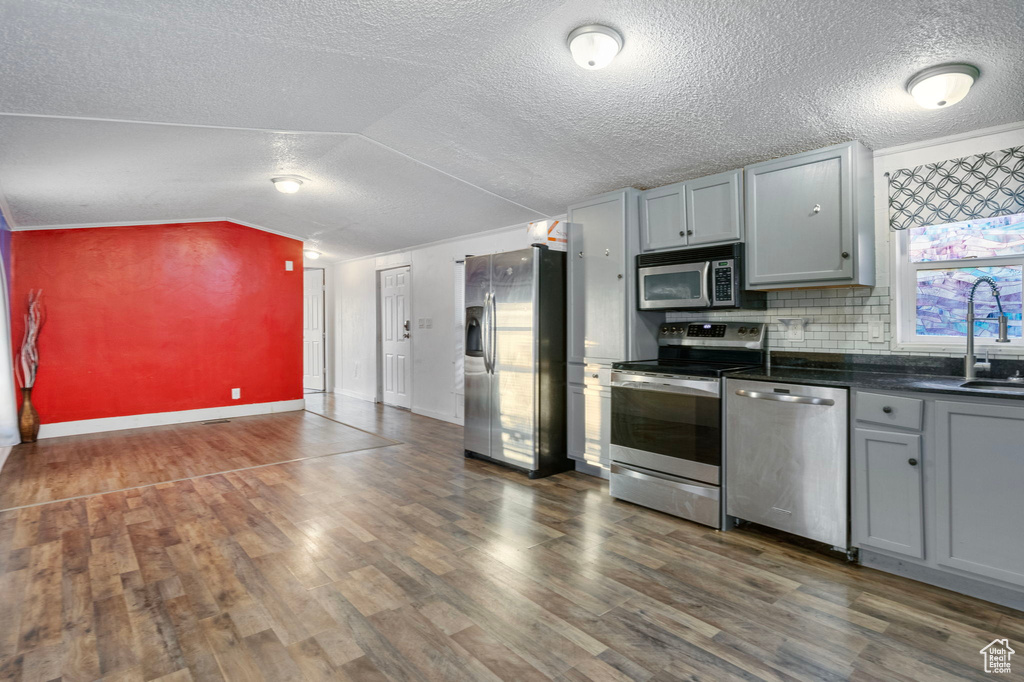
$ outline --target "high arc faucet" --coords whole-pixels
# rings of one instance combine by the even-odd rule
[[[967,334],[964,377],[968,381],[976,379],[976,369],[991,369],[991,363],[987,361],[987,354],[985,362],[977,362],[975,357],[974,342],[974,325],[975,321],[974,306],[974,298],[977,288],[983,283],[989,285],[997,303],[999,314],[998,322],[999,328],[997,343],[1008,343],[1008,320],[1001,303],[999,290],[994,279],[986,275],[981,275],[974,283],[968,296],[967,313]]]

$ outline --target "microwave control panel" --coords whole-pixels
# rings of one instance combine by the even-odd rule
[[[733,259],[711,261],[712,293],[712,307],[723,306],[736,306],[736,292],[739,286],[739,282],[735,270],[734,260]]]

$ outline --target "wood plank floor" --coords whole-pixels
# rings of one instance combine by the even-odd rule
[[[978,650],[997,636],[1024,642],[1024,614],[842,562],[746,530],[720,533],[608,498],[604,482],[572,472],[534,482],[499,467],[462,458],[461,428],[408,413],[325,395],[309,403],[334,418],[403,442],[396,445],[172,482],[0,513],[0,680],[560,680],[930,680],[985,679]],[[175,457],[173,447],[151,439],[149,457]]]
[[[391,441],[337,422],[316,413],[298,411],[204,423],[191,423],[41,440],[34,444],[20,445],[12,451],[0,477],[0,510],[147,485],[255,466],[389,445]]]

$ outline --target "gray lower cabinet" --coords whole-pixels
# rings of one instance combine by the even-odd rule
[[[643,252],[719,243],[739,241],[743,236],[742,170],[736,170],[707,177],[648,190],[640,194],[640,245]]]
[[[854,433],[853,453],[854,513],[852,521],[854,545],[862,547],[872,547],[920,559],[924,557],[924,511],[922,489],[922,439],[920,435],[861,428],[855,428]]]
[[[874,215],[871,153],[856,141],[823,149],[752,165],[745,168],[747,286],[756,289],[874,284]]]
[[[585,429],[586,424],[585,415],[585,401],[584,386],[577,384],[569,384],[567,424],[569,458],[576,460],[584,460],[586,434]]]
[[[940,401],[936,404],[935,475],[936,558],[939,564],[1024,587],[1024,439],[1024,408],[1013,404],[1003,405]]]
[[[611,389],[593,386],[584,387],[585,434],[584,461],[588,464],[606,469],[610,468],[611,397]]]

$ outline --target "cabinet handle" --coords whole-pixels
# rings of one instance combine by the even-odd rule
[[[844,251],[844,252],[841,253],[842,258],[844,259],[848,259],[850,256],[849,252]]]
[[[692,236],[693,234],[693,230],[691,229],[686,230],[686,236]]]
[[[605,252],[605,257],[610,256],[610,249],[606,249]]]
[[[592,373],[592,378],[599,378],[599,374],[595,373],[593,375]]]
[[[821,212],[821,204],[817,204],[813,207],[812,212],[816,214]]]
[[[623,280],[623,275],[618,273],[617,278],[621,280],[622,278]]]
[[[686,236],[687,233],[688,232],[680,230],[682,231],[679,231],[679,236]]]
[[[582,251],[580,251],[578,255],[580,259],[584,257],[584,252]]]
[[[917,466],[918,462],[919,461],[915,458],[910,458],[907,463],[911,466]]]
[[[882,409],[883,413],[890,414],[893,412],[893,408],[890,406],[883,406]]]

